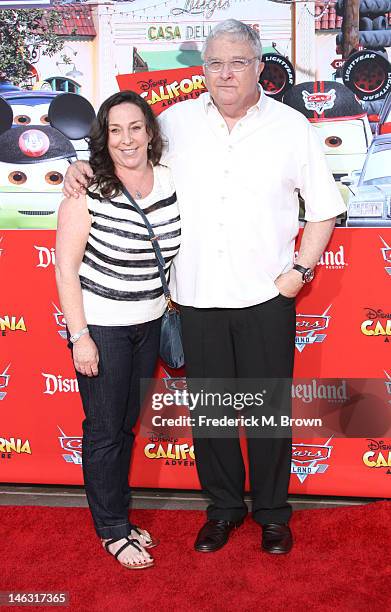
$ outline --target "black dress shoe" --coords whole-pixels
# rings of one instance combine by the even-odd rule
[[[291,549],[293,545],[293,540],[291,530],[287,524],[269,523],[271,524],[262,525],[262,549],[268,553],[277,554],[281,554],[288,553]]]
[[[196,551],[203,552],[213,552],[222,548],[227,542],[232,530],[239,527],[243,522],[243,520],[236,522],[221,520],[208,520],[199,532],[194,546]]]

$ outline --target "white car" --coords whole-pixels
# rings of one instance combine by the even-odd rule
[[[391,134],[384,134],[375,137],[368,151],[364,165],[361,172],[355,171],[350,176],[342,178],[342,183],[349,187],[350,195],[348,206],[347,227],[391,227]]]

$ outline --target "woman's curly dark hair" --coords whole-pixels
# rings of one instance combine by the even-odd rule
[[[94,172],[94,176],[90,186],[97,186],[103,197],[116,197],[122,192],[122,186],[121,182],[115,173],[114,163],[110,156],[107,145],[108,141],[108,117],[110,109],[117,105],[124,103],[130,103],[135,105],[141,109],[145,118],[147,134],[151,137],[150,146],[148,149],[148,158],[154,166],[158,164],[162,155],[163,142],[159,125],[153,112],[147,102],[135,92],[129,90],[120,92],[111,96],[102,103],[99,110],[90,132],[89,139],[90,158],[89,162]]]

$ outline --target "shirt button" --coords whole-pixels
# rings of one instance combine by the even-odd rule
[[[220,128],[224,128],[225,126],[225,124],[220,124]]]
[[[224,251],[223,249],[218,249],[218,254],[221,255],[225,252]]]
[[[224,172],[225,175],[228,175],[229,174],[229,170],[227,169],[225,169]]]
[[[232,152],[233,148],[233,146],[231,145],[228,146],[228,151],[231,152]]]

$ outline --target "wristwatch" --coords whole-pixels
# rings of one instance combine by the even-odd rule
[[[72,344],[75,344],[80,338],[82,336],[88,333],[89,333],[89,331],[88,327],[86,327],[84,328],[78,332],[72,335],[71,335],[69,339]]]
[[[302,274],[302,279],[303,283],[308,283],[312,281],[315,275],[315,274],[314,270],[310,268],[306,268],[298,264],[293,264],[293,268]]]

